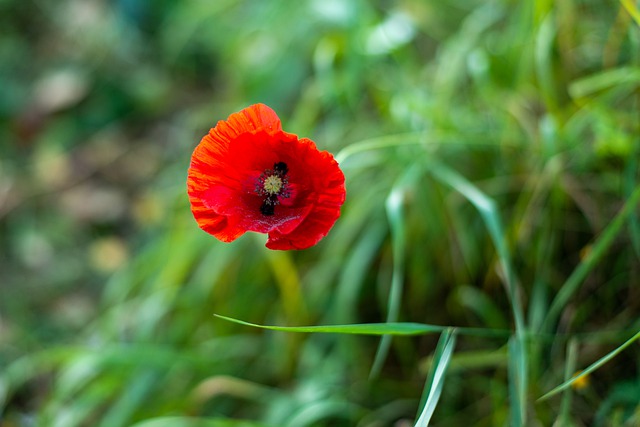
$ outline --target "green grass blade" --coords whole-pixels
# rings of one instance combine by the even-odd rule
[[[516,335],[509,342],[508,362],[509,376],[509,386],[511,417],[511,426],[523,426],[526,419],[526,401],[527,379],[527,363],[525,342],[522,336]]]
[[[265,424],[242,420],[222,419],[211,419],[188,417],[160,417],[142,421],[131,426],[134,427],[266,427]]]
[[[334,325],[306,326],[293,326],[289,327],[281,326],[261,325],[247,322],[218,314],[214,314],[215,317],[239,324],[252,327],[285,332],[302,333],[332,333],[339,334],[372,335],[378,336],[385,335],[397,335],[401,336],[422,335],[437,333],[441,333],[454,327],[407,322],[376,323],[360,324]],[[461,328],[455,327],[456,332],[460,335],[478,336],[492,338],[504,338],[509,336],[513,332],[505,330],[495,330],[476,328]]]
[[[590,374],[608,362],[637,340],[640,339],[640,331],[624,343],[594,363],[584,370],[578,375],[563,383],[553,389],[539,398],[538,401],[543,401],[551,397],[565,389],[578,380]]]
[[[557,86],[553,69],[553,48],[557,30],[555,23],[555,15],[550,13],[542,20],[537,33],[535,49],[535,56],[536,74],[543,98],[549,110],[553,113],[557,112],[558,108],[558,95]]]
[[[580,286],[588,274],[596,265],[613,243],[615,239],[622,230],[624,225],[629,217],[635,213],[638,203],[640,203],[640,186],[637,186],[621,210],[606,228],[587,254],[560,289],[552,302],[543,325],[543,330],[550,328],[573,295],[577,292]]]
[[[624,182],[625,196],[631,195],[636,184],[640,162],[640,133],[636,138],[635,148],[627,160],[627,164],[624,173]],[[635,211],[629,218],[630,238],[637,257],[640,259],[640,213]],[[640,97],[638,97],[637,102],[638,107],[640,107]]]
[[[509,295],[516,328],[516,336],[510,341],[509,352],[509,363],[512,409],[512,425],[520,425],[526,418],[526,392],[528,381],[528,360],[525,345],[525,336],[527,335],[523,311],[516,286],[516,280],[511,261],[511,255],[506,243],[504,229],[495,202],[462,176],[456,172],[442,164],[434,162],[430,164],[430,170],[437,179],[456,190],[474,205],[479,212],[485,224],[496,249],[497,254],[503,269]]]
[[[361,140],[350,144],[345,147],[335,155],[336,161],[341,164],[353,156],[361,153],[400,147],[439,145],[454,145],[459,144],[467,146],[483,146],[492,147],[496,144],[486,143],[484,142],[491,139],[491,135],[486,131],[487,139],[480,141],[462,141],[458,138],[454,139],[454,135],[441,131],[434,130],[428,133],[422,132],[411,132],[387,135]],[[502,146],[518,146],[521,144],[509,141],[502,143]],[[474,130],[474,137],[479,132],[484,132],[481,130]]]
[[[259,325],[220,315],[214,313],[214,316],[232,322],[248,326],[264,329],[287,332],[308,333],[329,333],[346,334],[369,335],[419,335],[442,332],[449,327],[416,323],[380,323],[362,324],[340,325],[312,326],[306,326],[290,327]]]
[[[570,380],[576,371],[576,365],[578,341],[574,339],[568,341],[567,350],[567,359],[565,363],[565,381]],[[558,425],[570,425],[571,421],[570,418],[570,412],[572,397],[572,393],[570,388],[566,388],[563,393],[560,411],[556,423]]]
[[[356,316],[355,316],[358,298],[358,294],[361,290],[364,283],[367,272],[372,268],[383,241],[387,234],[387,227],[381,222],[379,223],[373,223],[368,227],[367,232],[357,244],[345,260],[341,275],[336,289],[332,306],[332,310],[322,323],[354,323]]]
[[[425,135],[423,132],[413,132],[411,133],[397,134],[363,140],[349,145],[336,154],[335,158],[338,163],[342,163],[351,156],[362,152],[411,145],[420,145],[424,143]]]
[[[284,427],[301,427],[323,425],[322,421],[326,419],[334,419],[339,418],[345,420],[352,419],[354,414],[357,414],[359,409],[357,405],[343,401],[321,401],[311,402],[302,408],[290,418]]]
[[[109,409],[103,417],[99,426],[105,427],[116,426],[124,426],[128,425],[136,411],[143,406],[145,401],[153,392],[153,388],[157,381],[161,380],[161,378],[156,370],[150,369],[140,373],[131,379],[130,385],[124,388],[113,405]]]
[[[455,329],[447,329],[442,333],[434,354],[433,361],[428,375],[423,394],[424,403],[419,417],[415,423],[415,427],[427,427],[434,412],[441,394],[444,383],[444,377],[452,357],[456,339],[456,333]]]
[[[406,226],[404,216],[404,206],[406,190],[418,176],[418,168],[415,164],[400,180],[394,187],[387,198],[386,203],[386,209],[392,237],[393,261],[393,271],[391,284],[387,306],[387,322],[395,322],[398,320],[403,290],[404,276],[406,253]],[[380,341],[370,373],[370,377],[377,376],[381,369],[390,347],[391,343],[391,336],[385,336]]]
[[[465,178],[453,170],[440,163],[433,162],[428,165],[431,172],[435,178],[457,191],[476,207],[484,221],[491,238],[496,248],[496,251],[505,274],[508,289],[512,303],[512,308],[517,331],[524,333],[524,317],[522,307],[516,291],[516,281],[511,262],[511,256],[504,237],[504,230],[494,201],[483,193],[475,186]]]
[[[585,98],[604,90],[624,84],[640,84],[640,69],[632,66],[624,66],[615,69],[602,71],[576,80],[569,85],[568,91],[574,99],[579,98]]]

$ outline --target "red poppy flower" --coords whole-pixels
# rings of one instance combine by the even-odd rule
[[[226,243],[232,241],[248,231],[268,233],[267,247],[271,249],[305,249],[318,243],[329,231],[340,215],[340,208],[345,199],[344,176],[337,163],[329,152],[318,150],[314,142],[283,131],[278,117],[272,109],[262,104],[256,104],[230,116],[226,121],[221,121],[203,137],[192,156],[187,183],[192,212],[200,228]]]

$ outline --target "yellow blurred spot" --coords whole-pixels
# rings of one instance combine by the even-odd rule
[[[196,401],[200,403],[204,402],[216,396],[225,395],[234,396],[244,398],[252,398],[256,396],[263,396],[269,392],[267,388],[255,383],[230,376],[221,375],[208,378],[200,383],[193,391],[192,397]]]
[[[64,186],[69,180],[71,176],[71,165],[67,154],[56,147],[47,146],[37,151],[34,155],[34,174],[42,186],[47,189],[55,189]]]
[[[573,389],[578,391],[583,390],[588,387],[590,382],[590,378],[589,375],[584,375],[574,380],[574,382],[570,385]],[[574,374],[573,378],[577,377],[581,375],[582,371],[578,371]]]
[[[109,273],[114,271],[124,264],[128,256],[128,250],[124,241],[118,237],[112,236],[96,240],[90,247],[89,253],[91,265],[97,270],[102,272]]]
[[[152,194],[146,194],[133,201],[132,209],[131,213],[136,222],[140,225],[145,226],[157,224],[162,220],[163,211],[161,202],[158,197]]]

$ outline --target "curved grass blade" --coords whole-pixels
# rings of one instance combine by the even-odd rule
[[[217,419],[211,419],[188,417],[176,417],[160,417],[147,420],[135,424],[131,427],[266,427],[265,424],[242,420],[215,418]]]
[[[509,351],[509,365],[511,388],[511,397],[513,404],[512,420],[524,420],[526,416],[526,392],[528,381],[528,362],[525,338],[527,334],[524,318],[523,310],[516,285],[516,280],[511,260],[511,255],[506,243],[504,229],[495,202],[465,178],[453,170],[440,163],[433,162],[429,164],[431,172],[435,178],[457,191],[475,206],[483,220],[496,249],[497,254],[503,270],[515,324],[516,334],[510,342]]]
[[[335,420],[338,419],[354,422],[357,415],[361,411],[358,406],[350,402],[328,399],[330,400],[322,400],[311,402],[303,407],[292,416],[283,427],[292,427],[328,425],[321,423],[327,419]]]
[[[571,298],[577,291],[589,272],[593,269],[613,243],[615,239],[622,230],[624,225],[629,217],[635,213],[637,207],[640,202],[640,186],[637,186],[621,210],[605,229],[601,234],[597,241],[593,244],[591,249],[562,286],[552,302],[543,325],[543,331],[548,330],[552,325]]]
[[[395,322],[398,320],[403,290],[406,253],[406,229],[403,209],[406,190],[419,176],[419,168],[415,163],[393,188],[386,200],[386,209],[392,237],[393,263],[393,269],[392,278],[387,307],[387,322]],[[370,373],[370,378],[376,377],[380,371],[388,353],[391,343],[391,336],[385,336],[380,341]]]
[[[396,134],[368,139],[348,145],[336,154],[335,158],[338,163],[342,163],[348,158],[355,154],[370,151],[401,146],[416,145],[422,145],[425,141],[425,136],[423,132],[412,132],[410,133]]]
[[[331,333],[346,334],[369,335],[399,335],[403,336],[410,335],[421,335],[442,332],[449,327],[416,323],[381,323],[361,324],[339,325],[313,326],[306,326],[290,327],[259,325],[220,315],[214,314],[217,317],[232,322],[248,326],[264,329],[287,332],[310,333]]]
[[[570,386],[576,381],[587,376],[608,362],[615,357],[634,342],[640,338],[640,331],[634,335],[634,336],[618,347],[594,363],[584,370],[580,374],[561,384],[539,398],[538,401],[542,401],[551,397]]]
[[[460,137],[441,131],[432,131],[427,134],[424,132],[409,132],[405,133],[388,135],[361,140],[348,145],[338,152],[334,157],[336,161],[341,164],[354,155],[371,151],[382,150],[399,147],[439,145],[457,145],[472,146],[495,147],[496,144],[484,142],[485,141],[491,140],[491,133],[487,132],[487,138],[483,141],[460,141]],[[510,146],[515,148],[521,145],[516,142],[509,142],[501,141],[501,147]],[[473,136],[477,136],[479,132],[486,132],[482,130],[473,130]]]
[[[443,332],[454,327],[407,322],[378,323],[360,324],[332,325],[308,326],[291,326],[293,327],[262,325],[247,322],[218,314],[214,314],[214,316],[224,320],[247,326],[263,329],[286,332],[303,333],[328,333],[362,335],[372,335],[376,336],[389,335],[409,336],[414,335],[423,335]],[[463,328],[455,327],[457,334],[493,338],[504,338],[509,336],[513,332],[505,330],[495,330],[475,328]]]
[[[506,244],[504,230],[494,200],[490,198],[465,178],[453,170],[440,163],[433,162],[429,164],[430,170],[434,177],[444,184],[449,186],[458,192],[474,205],[479,212],[486,226],[494,245],[505,275],[508,290],[513,312],[516,329],[519,333],[524,333],[524,318],[523,311],[520,300],[517,295],[516,288],[516,281],[514,272],[511,261],[511,256]]]
[[[420,415],[413,427],[427,427],[434,412],[441,394],[444,383],[444,378],[447,368],[452,357],[456,339],[456,329],[447,329],[442,333],[433,356],[433,361],[426,381],[422,399],[424,402]]]
[[[635,85],[640,84],[640,68],[629,66],[625,66],[614,69],[602,71],[576,80],[570,84],[568,89],[571,96],[575,99],[582,98],[586,98],[601,91],[617,86],[625,84]]]
[[[163,379],[160,373],[153,369],[146,369],[131,377],[129,386],[125,387],[118,397],[105,413],[98,426],[103,427],[127,425],[133,418],[135,413],[139,408],[144,406],[144,402],[152,396],[154,389],[158,382],[162,381]]]
[[[638,173],[640,166],[640,134],[636,138],[635,148],[627,160],[627,164],[624,171],[624,192],[625,196],[630,196],[632,193],[636,185]],[[629,228],[630,230],[629,237],[637,256],[640,260],[640,212],[637,212],[629,217]],[[636,97],[635,110],[640,112],[640,97]]]
[[[553,114],[558,113],[558,93],[556,89],[557,85],[555,74],[553,71],[553,44],[556,37],[557,29],[555,26],[555,15],[549,12],[544,18],[539,26],[536,37],[535,50],[535,61],[536,75],[540,84],[541,94],[549,111]]]

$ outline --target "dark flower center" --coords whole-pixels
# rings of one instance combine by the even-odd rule
[[[268,169],[263,172],[258,179],[255,189],[256,193],[263,197],[263,202],[260,208],[260,212],[266,216],[270,216],[274,214],[275,210],[275,206],[279,204],[279,197],[287,198],[291,195],[287,187],[288,181],[287,174],[289,170],[285,162],[278,162],[274,164],[273,169]]]

